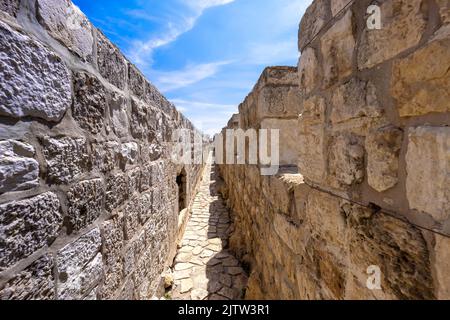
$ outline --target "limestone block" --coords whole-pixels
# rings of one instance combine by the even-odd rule
[[[286,165],[295,165],[298,159],[298,153],[297,149],[298,143],[298,119],[264,119],[261,124],[261,129],[275,130],[279,130],[279,157],[280,155],[279,163],[281,166]],[[269,131],[269,136],[272,137]]]
[[[275,87],[271,86],[264,86],[259,92],[258,99],[258,115],[260,119],[267,117],[277,117],[281,118],[286,117],[297,117],[300,112],[301,101],[300,92],[297,86],[279,86]]]
[[[5,12],[11,16],[16,17],[19,11],[20,5],[20,0],[0,0],[0,11],[1,11]]]
[[[399,112],[401,117],[406,117],[417,116],[432,113],[439,113],[450,112],[450,35],[441,39],[435,40],[431,42],[406,58],[396,61],[393,68],[392,94],[396,101]]]
[[[130,124],[131,128],[131,132],[134,138],[139,139],[147,139],[148,130],[148,120],[150,116],[150,111],[147,105],[140,101],[133,98],[131,100],[131,120]]]
[[[274,230],[285,244],[292,250],[292,254],[301,254],[303,248],[300,236],[299,227],[289,221],[287,217],[279,214],[275,214],[274,220],[273,225],[274,223]]]
[[[317,58],[316,52],[314,48],[307,47],[303,52],[300,58],[299,63],[298,69],[299,75],[300,89],[304,91],[305,95],[307,95],[316,88],[319,83],[321,73]]]
[[[141,175],[141,171],[139,167],[137,167],[127,172],[128,182],[128,192],[131,196],[132,195],[140,190],[140,183]]]
[[[353,33],[353,20],[352,12],[350,9],[346,14],[331,27],[321,38],[321,49],[323,61],[324,75],[324,87],[328,87],[332,85],[336,82],[352,73],[352,61],[355,48],[355,37]]]
[[[115,141],[106,141],[108,142],[92,143],[93,162],[93,166],[101,171],[101,172],[106,173],[113,171],[116,167],[119,162],[121,147],[119,143]]]
[[[308,8],[305,13],[302,19],[300,24],[299,35],[299,46],[301,52],[308,44],[320,31],[324,26],[328,19],[329,0],[317,0],[312,3]]]
[[[367,168],[368,182],[370,186],[379,192],[383,192],[395,186],[398,182],[399,157],[403,139],[403,132],[401,129],[391,126],[387,126],[370,132],[366,139],[366,143],[365,143],[368,159]]]
[[[367,271],[368,266],[378,266],[381,270],[381,284],[382,290],[375,290],[371,292],[379,299],[434,299],[433,285],[427,247],[421,231],[404,221],[382,214],[374,214],[368,209],[357,205],[343,204],[343,208],[349,225],[349,255],[352,274],[358,278],[361,283],[365,284],[368,278]]]
[[[140,198],[141,204],[142,209],[140,213],[141,213],[140,218],[141,224],[145,224],[152,216],[152,203],[153,197],[152,192],[148,192],[141,194]]]
[[[93,41],[92,27],[89,21],[79,8],[73,4],[70,0],[38,0],[36,3],[37,16],[40,23],[45,27],[52,37],[63,43],[68,48],[85,60],[92,61]]]
[[[79,123],[80,127],[94,134],[100,133],[104,126],[104,121],[107,101],[106,98],[106,90],[99,80],[94,76],[84,72],[74,73],[74,86],[75,98],[73,108],[73,118]]]
[[[152,187],[152,183],[153,169],[155,165],[149,164],[147,164],[143,166],[141,170],[141,179],[140,184],[141,188],[140,191],[142,192],[146,191]]]
[[[128,108],[127,99],[123,96],[117,93],[112,93],[112,95],[109,103],[110,109],[110,119],[112,128],[114,132],[119,138],[123,138],[128,136],[129,132],[129,122],[127,112]]]
[[[35,153],[34,147],[28,144],[13,140],[7,140],[5,141],[0,141],[0,193],[29,189],[38,185],[39,183],[38,179],[39,175],[39,163],[34,159]]]
[[[53,258],[49,253],[34,262],[24,270],[17,274],[13,279],[9,280],[5,287],[0,290],[0,300],[53,300],[55,297],[55,281],[53,275],[54,262]]]
[[[56,195],[52,192],[48,192],[28,199],[14,201],[0,205],[0,270],[4,270],[19,261],[29,256],[38,250],[48,245],[55,239],[58,234],[62,224],[62,217],[60,211],[60,203]]]
[[[407,173],[406,188],[410,209],[420,210],[429,214],[435,219],[439,221],[443,221],[449,218],[450,212],[450,127],[433,127],[423,126],[416,128],[411,128],[408,133],[409,139],[408,149],[406,157]]]
[[[138,230],[140,226],[139,216],[141,215],[141,206],[139,202],[139,198],[135,197],[129,201],[125,208],[124,212],[124,217],[125,221],[124,222],[125,226],[124,230],[125,232],[125,240],[131,240],[134,236]]]
[[[437,299],[444,300],[448,300],[450,297],[450,238],[435,234],[435,238],[436,242],[434,249],[434,253],[435,257],[434,267],[436,271],[436,280],[435,282],[437,286],[436,290],[437,294]]]
[[[125,250],[124,254],[123,265],[124,275],[128,275],[132,273],[134,271],[135,263],[135,252],[134,247],[135,246],[131,245]]]
[[[121,263],[116,263],[111,267],[105,271],[105,275],[104,282],[101,286],[99,296],[100,294],[100,299],[105,300],[109,300],[114,299],[117,292],[122,284],[123,280],[123,268]]]
[[[362,183],[365,175],[364,168],[365,151],[360,138],[356,136],[348,134],[340,134],[334,137],[333,136],[329,152],[329,169],[333,181],[330,182],[336,187],[341,186],[350,186]]]
[[[78,231],[86,227],[97,219],[100,215],[102,211],[104,193],[105,193],[103,184],[101,179],[94,179],[92,180],[82,181],[73,186],[67,193],[68,209],[68,219],[72,228]]]
[[[339,248],[344,248],[346,244],[346,222],[340,206],[340,199],[323,192],[317,191],[314,190],[308,194],[306,205],[306,215],[308,224],[312,234],[324,240],[329,245]]]
[[[376,89],[371,82],[367,82],[354,78],[351,79],[351,80],[342,85],[333,92],[331,103],[332,108],[330,117],[332,124],[337,124],[354,120],[359,123],[367,119],[376,118],[380,117],[382,114],[382,110],[377,99],[376,93]]]
[[[129,142],[127,143],[123,143],[120,148],[121,167],[126,168],[127,166],[135,164],[138,158],[139,154],[139,148],[136,142]]]
[[[98,29],[97,32],[97,61],[99,70],[101,75],[112,84],[121,90],[125,89],[127,81],[127,68],[125,59],[119,49],[112,44]]]
[[[104,222],[102,225],[103,232],[102,235],[103,242],[102,243],[102,251],[106,264],[110,267],[114,266],[118,262],[122,262],[122,252],[124,245],[123,223],[124,223],[122,215],[118,215],[113,218]]]
[[[406,50],[418,44],[425,30],[427,22],[427,13],[424,11],[423,0],[391,0],[381,3],[382,21],[382,28],[379,30],[372,30],[364,29],[361,41],[358,50],[358,65],[359,69],[363,69],[370,68],[394,57]]]
[[[79,138],[65,137],[56,138],[44,137],[41,142],[44,148],[43,152],[46,163],[47,171],[47,175],[50,180],[59,183],[66,184],[72,181],[84,172],[89,170],[90,164],[87,150],[86,139],[82,137]]]
[[[0,115],[4,115],[19,118],[30,116],[43,119],[52,122],[59,122],[71,104],[71,76],[69,71],[58,55],[48,50],[45,46],[23,34],[16,32],[0,21],[0,59],[2,67],[0,71],[0,78],[9,80],[0,82]]]
[[[442,22],[445,24],[449,24],[450,22],[450,1],[448,0],[437,0],[437,2],[440,8],[440,13]]]
[[[141,99],[145,98],[144,97],[145,87],[145,82],[146,82],[145,78],[140,72],[134,65],[129,64],[128,66],[129,76],[128,81],[128,86],[132,94]]]
[[[132,274],[126,281],[122,289],[118,298],[120,300],[135,300],[136,295],[135,291],[135,287],[134,278]]]
[[[117,209],[124,203],[126,199],[128,199],[129,194],[129,190],[126,173],[113,173],[107,180],[106,189],[105,202],[105,206],[107,211],[111,212]]]
[[[322,287],[322,299],[329,300],[331,299],[336,300],[342,300],[345,294],[346,278],[346,267],[340,262],[338,257],[331,253],[324,250],[319,249],[314,251],[315,259],[318,265],[318,271],[320,275],[319,281]]]
[[[92,288],[99,283],[103,276],[103,267],[102,256],[99,252],[101,241],[99,229],[97,228],[60,250],[57,255],[57,267],[59,280],[58,291],[58,299],[63,300],[78,300],[89,294]]]
[[[332,16],[335,17],[338,13],[342,11],[349,2],[348,0],[331,0],[331,6]]]

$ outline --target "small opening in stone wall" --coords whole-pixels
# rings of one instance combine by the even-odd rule
[[[178,194],[179,212],[180,212],[187,208],[187,178],[185,169],[183,169],[176,179],[176,182],[178,186]]]

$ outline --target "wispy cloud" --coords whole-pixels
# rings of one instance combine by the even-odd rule
[[[221,104],[209,103],[197,101],[192,101],[180,99],[171,99],[171,102],[175,104],[178,107],[182,108],[186,110],[215,110],[213,109],[220,110],[227,110],[231,112],[230,110],[236,109],[236,105],[230,104]]]
[[[165,35],[161,37],[152,37],[144,41],[139,40],[135,41],[128,51],[127,54],[133,62],[143,69],[149,69],[153,63],[153,54],[154,50],[165,46],[175,41],[183,34],[190,31],[194,27],[196,22],[202,15],[205,10],[212,7],[224,5],[234,2],[236,0],[182,0],[183,5],[184,4],[190,9],[191,13],[176,19],[176,22],[170,21],[166,23],[164,31],[160,33]],[[132,15],[139,16],[145,19],[155,21],[157,17],[145,14],[142,10],[136,10],[128,12]]]
[[[191,64],[180,70],[165,72],[157,71],[153,71],[153,77],[155,83],[162,92],[165,93],[191,85],[207,78],[211,77],[217,73],[220,69],[223,66],[231,63],[231,61],[222,61],[218,62],[209,63],[201,64]]]
[[[285,62],[286,61],[291,61],[299,57],[298,49],[296,40],[297,39],[294,38],[290,39],[276,42],[266,43],[263,42],[250,44],[247,53],[247,57],[245,63],[251,64],[264,65],[270,64],[272,65]]]

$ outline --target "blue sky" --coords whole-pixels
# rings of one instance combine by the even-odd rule
[[[298,25],[305,10],[313,0],[118,0],[73,0],[97,27],[101,29],[146,76],[152,82],[200,129],[209,134],[214,134],[222,128],[252,88],[266,66],[281,65],[296,65],[299,57],[297,46]]]

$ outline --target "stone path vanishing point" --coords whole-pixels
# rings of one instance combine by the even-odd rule
[[[171,293],[172,299],[193,300],[235,300],[243,298],[248,278],[238,261],[227,249],[229,234],[231,230],[230,216],[222,198],[218,193],[217,186],[218,174],[214,165],[207,163],[199,191],[195,198],[191,217],[188,223],[182,242],[175,260],[173,273],[174,285]]]

